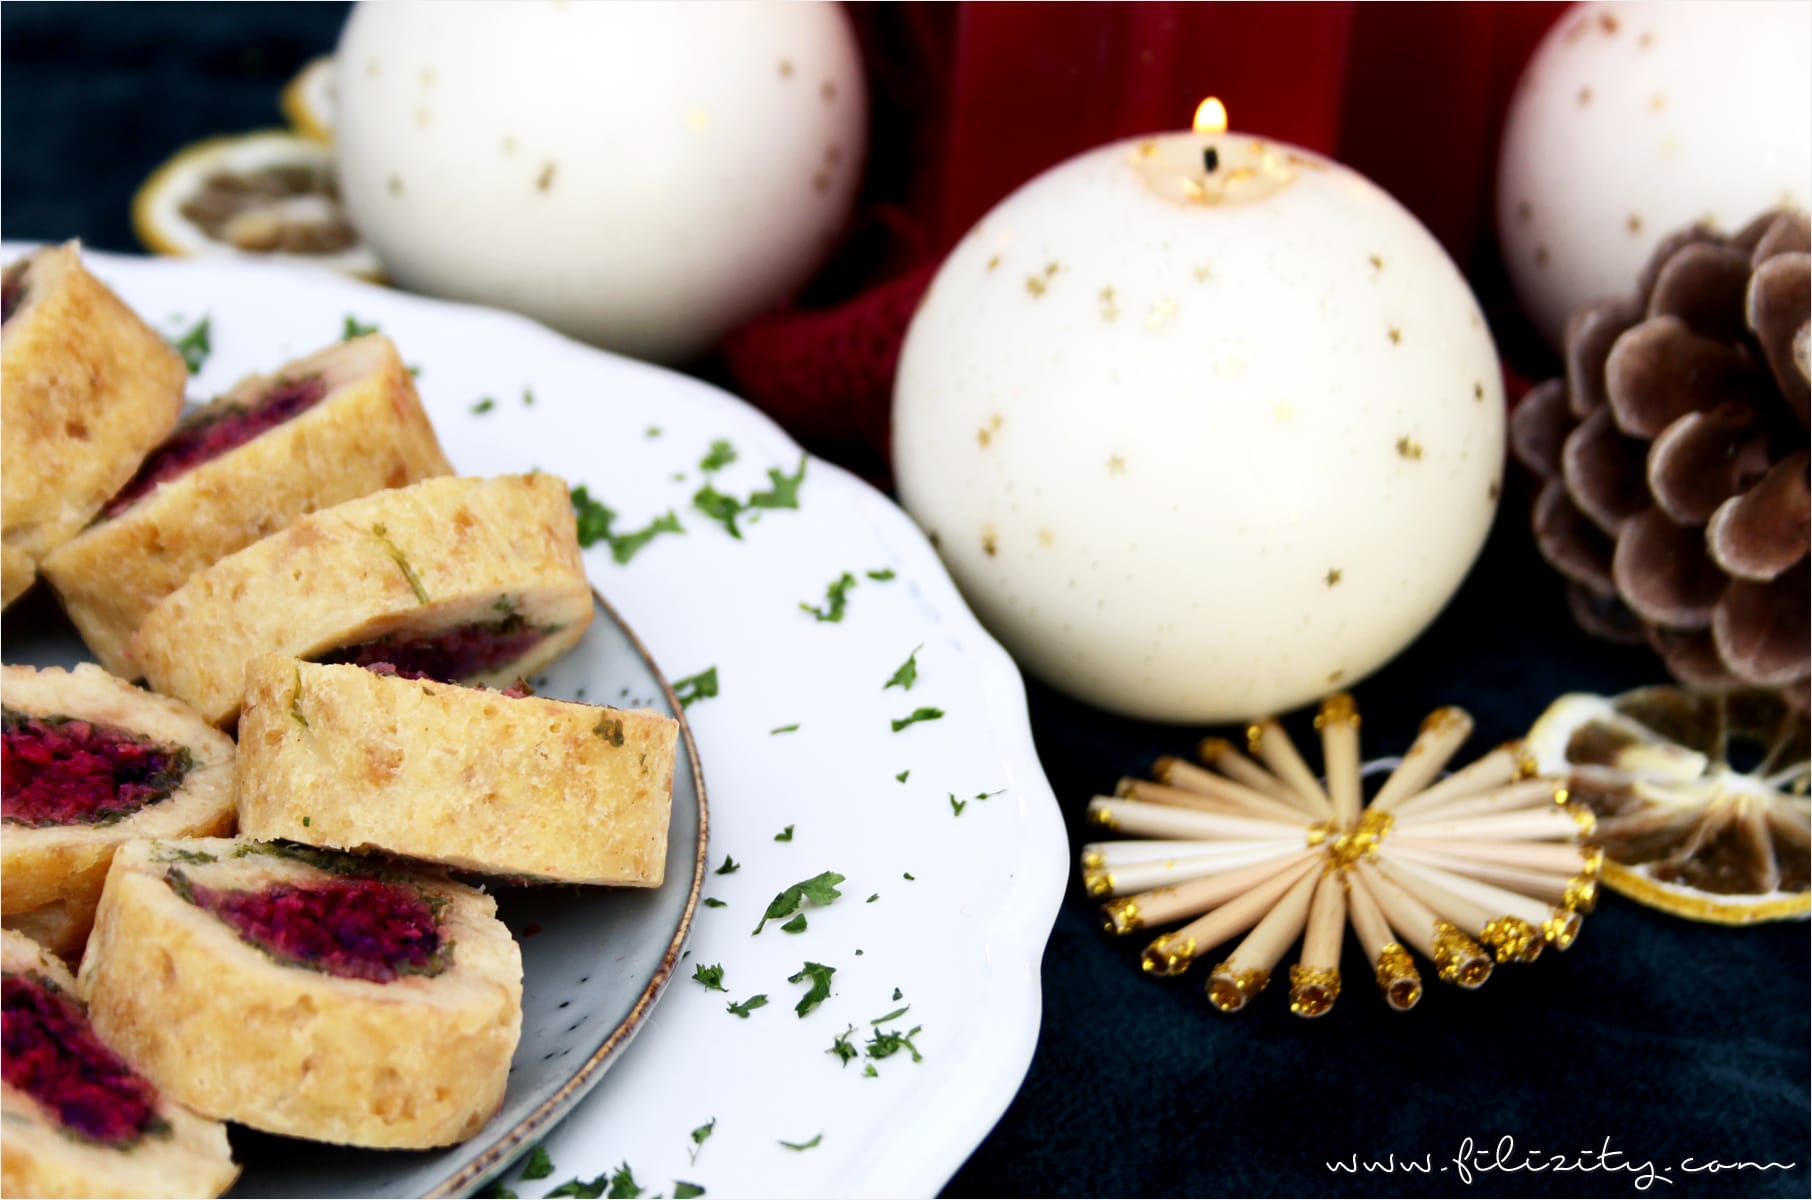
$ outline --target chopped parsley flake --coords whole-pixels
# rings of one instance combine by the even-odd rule
[[[662,436],[662,429],[660,426],[652,425],[647,427],[644,433],[645,438],[652,439]]]
[[[673,1194],[674,1200],[689,1200],[706,1195],[706,1190],[701,1186],[685,1181],[675,1180]]]
[[[899,1018],[909,1012],[910,1004],[892,1011],[878,1018],[873,1019],[869,1022],[871,1026],[876,1026]],[[897,1001],[901,996],[899,990],[895,989],[894,999]]]
[[[304,815],[302,819],[302,825],[306,828],[311,826],[312,820],[310,815]]]
[[[906,717],[892,720],[891,727],[894,732],[898,732],[916,723],[940,719],[945,715],[942,710],[934,707],[919,707]]]
[[[757,994],[740,1003],[732,1003],[727,1006],[727,1011],[746,1020],[752,1010],[766,1006],[768,999],[765,994]]]
[[[866,1078],[877,1078],[879,1074],[873,1063],[869,1063],[864,1066],[863,1076]]]
[[[807,901],[821,905],[827,905],[842,895],[835,885],[844,882],[846,877],[838,873],[827,871],[816,876],[792,885],[777,895],[767,908],[761,922],[753,933],[759,935],[768,920],[778,920],[794,914]]]
[[[601,717],[592,732],[614,747],[621,748],[625,742],[625,735],[623,722],[620,718]]]
[[[893,990],[892,999],[896,1002],[903,998],[903,991],[897,987]]]
[[[789,477],[777,468],[769,468],[767,474],[772,486],[768,490],[752,494],[748,502],[749,508],[786,509],[799,509],[798,492],[805,476],[807,459],[802,455],[796,473]]]
[[[922,1031],[922,1026],[916,1026],[904,1035],[896,1031],[881,1032],[878,1029],[864,1049],[870,1059],[883,1059],[889,1057],[903,1048],[909,1052],[914,1062],[923,1062],[923,1057],[911,1040]]]
[[[835,1037],[833,1044],[826,1053],[834,1055],[839,1058],[842,1065],[846,1066],[851,1061],[859,1056],[859,1052],[850,1040],[850,1035],[856,1031],[856,1027],[851,1025],[841,1034]]]
[[[896,578],[896,574],[892,568],[883,568],[878,570],[869,570],[865,572],[869,579],[879,582],[887,582]]]
[[[898,782],[902,784],[906,783],[910,774],[910,769],[906,769],[897,774],[895,777]]]
[[[299,724],[305,728],[309,727],[309,722],[301,710],[301,704],[303,691],[299,665],[295,669],[295,679],[290,708],[292,718]]]
[[[703,903],[706,907],[715,908],[719,908],[727,906],[727,902],[714,897],[708,897],[703,899]]]
[[[377,324],[363,324],[350,314],[344,316],[341,338],[342,342],[377,332],[379,328]]]
[[[610,1175],[609,1190],[606,1194],[607,1200],[635,1200],[643,1194],[644,1189],[638,1185],[626,1161]]]
[[[719,686],[716,667],[712,666],[703,672],[674,681],[672,688],[682,708],[688,707],[693,703],[704,699],[716,697],[719,693]]]
[[[520,1177],[525,1180],[537,1180],[545,1178],[552,1174],[554,1166],[544,1144],[537,1144],[526,1157]]]
[[[737,517],[744,509],[744,505],[732,496],[719,492],[712,484],[706,484],[693,495],[693,505],[707,517],[722,524],[731,536],[740,540],[742,535],[737,525]]]
[[[604,1195],[608,1184],[608,1175],[601,1175],[588,1182],[574,1178],[545,1193],[546,1200],[552,1200],[557,1197],[575,1197],[581,1200],[596,1200]]]
[[[903,878],[907,881],[916,881],[915,875],[908,872],[903,874]]]
[[[823,609],[801,601],[799,606],[802,610],[813,615],[818,622],[842,622],[847,608],[849,590],[855,586],[857,582],[853,574],[846,571],[842,573],[838,579],[827,585],[826,594],[827,604]]]
[[[713,1133],[717,1118],[713,1117],[705,1124],[698,1127],[691,1131],[690,1138],[693,1144],[693,1148],[689,1153],[691,1160],[695,1163],[698,1154],[704,1143]]]
[[[917,678],[916,654],[924,647],[921,643],[900,666],[884,686],[883,691],[897,686],[908,691],[912,688]]]
[[[776,842],[791,842],[793,839],[795,826],[790,824],[780,833],[775,835],[773,839]]]
[[[789,977],[788,982],[798,983],[809,980],[810,985],[806,995],[797,1003],[795,1011],[801,1019],[830,996],[831,977],[835,974],[835,968],[822,964],[806,961],[799,972]]]
[[[954,793],[949,793],[949,802],[953,810],[953,814],[960,817],[968,802],[958,799]]]
[[[782,1140],[778,1143],[786,1148],[800,1152],[817,1147],[822,1141],[822,1131],[808,1141],[800,1143],[793,1143]]]
[[[797,731],[801,726],[797,723],[780,726],[770,730],[770,736]]]
[[[879,898],[879,893],[874,893],[867,899],[866,903],[875,903]]]
[[[200,373],[211,353],[211,317],[204,316],[196,325],[171,344],[183,360],[190,376]]]
[[[796,934],[805,931],[807,927],[807,917],[801,912],[781,926],[783,932]]]
[[[372,533],[383,545],[390,556],[404,576],[419,604],[425,606],[431,602],[419,576],[402,551],[390,538],[385,525],[380,523],[372,526]]]
[[[476,415],[481,415],[491,412],[495,407],[495,400],[488,396],[482,398],[472,406],[471,412]]]
[[[725,860],[719,868],[715,869],[714,874],[721,875],[727,875],[732,874],[741,869],[741,864],[736,863],[730,855],[726,854]]]
[[[728,991],[723,985],[724,969],[721,963],[707,966],[701,962],[696,964],[692,979],[700,983],[708,991]]]
[[[524,386],[522,397],[522,402],[525,407],[533,407],[536,401],[536,398],[531,387]]]
[[[627,533],[615,533],[612,528],[617,515],[613,509],[591,497],[585,484],[572,489],[571,497],[577,520],[578,541],[583,548],[589,548],[602,540],[610,545],[613,560],[620,564],[628,564],[640,550],[662,533],[684,534],[685,530],[672,510],[654,519],[643,529]]]
[[[708,473],[717,471],[735,462],[738,457],[737,451],[729,441],[721,439],[711,441],[709,451],[699,465],[701,470]]]

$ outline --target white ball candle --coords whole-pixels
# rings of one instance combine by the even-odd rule
[[[859,185],[866,129],[865,89],[857,48],[847,17],[836,5],[563,3],[547,0],[448,4],[391,1],[357,6],[338,47],[336,154],[346,209],[395,282],[407,288],[521,311],[574,336],[640,357],[681,362],[707,350],[730,328],[782,300],[808,278],[843,226]]]
[[[1388,195],[1349,169],[1307,151],[1238,134],[1186,133],[1123,141],[1078,156],[1026,184],[986,216],[947,258],[909,331],[896,380],[895,465],[904,505],[933,536],[966,597],[1024,667],[1064,690],[1113,711],[1172,722],[1235,719],[1291,707],[1362,678],[1411,642],[1450,597],[1481,547],[1498,501],[1503,453],[1503,397],[1493,345],[1467,286],[1435,240]]]
[[[1579,305],[1633,292],[1639,272],[1662,237],[1701,220],[1731,232],[1776,205],[1803,209],[1812,198],[1812,4],[1771,0],[1671,0],[1665,3],[1586,3],[1565,13],[1532,56],[1512,101],[1500,153],[1497,211],[1501,250],[1522,304],[1549,342],[1559,348],[1567,316]]]

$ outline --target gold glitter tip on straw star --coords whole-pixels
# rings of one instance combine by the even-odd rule
[[[1429,715],[1416,738],[1366,805],[1357,706],[1342,692],[1324,699],[1316,719],[1325,777],[1319,779],[1276,719],[1255,720],[1246,729],[1245,752],[1222,738],[1203,739],[1195,763],[1169,756],[1156,761],[1153,781],[1126,779],[1088,807],[1091,822],[1129,838],[1086,845],[1081,854],[1085,889],[1102,900],[1106,930],[1118,935],[1163,929],[1140,956],[1143,972],[1160,977],[1183,975],[1204,955],[1239,939],[1209,974],[1206,998],[1224,1013],[1241,1010],[1266,988],[1294,943],[1302,947],[1289,972],[1289,1009],[1305,1019],[1327,1015],[1342,992],[1341,951],[1349,927],[1388,1007],[1400,1012],[1415,1007],[1424,988],[1412,951],[1431,963],[1436,978],[1469,991],[1484,984],[1497,964],[1534,962],[1548,946],[1565,951],[1596,899],[1605,854],[1587,841],[1594,829],[1590,813],[1572,802],[1560,779],[1540,775],[1522,743],[1509,743],[1448,774],[1448,763],[1474,731],[1469,714],[1449,706]]]

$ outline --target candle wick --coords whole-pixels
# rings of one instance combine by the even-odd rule
[[[1210,146],[1203,149],[1203,161],[1205,172],[1214,173],[1218,168],[1218,150],[1214,147]]]

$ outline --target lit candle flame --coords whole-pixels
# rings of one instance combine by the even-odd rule
[[[1194,115],[1193,126],[1194,131],[1200,133],[1216,134],[1225,132],[1228,125],[1228,116],[1226,107],[1219,98],[1210,96],[1200,103]]]

